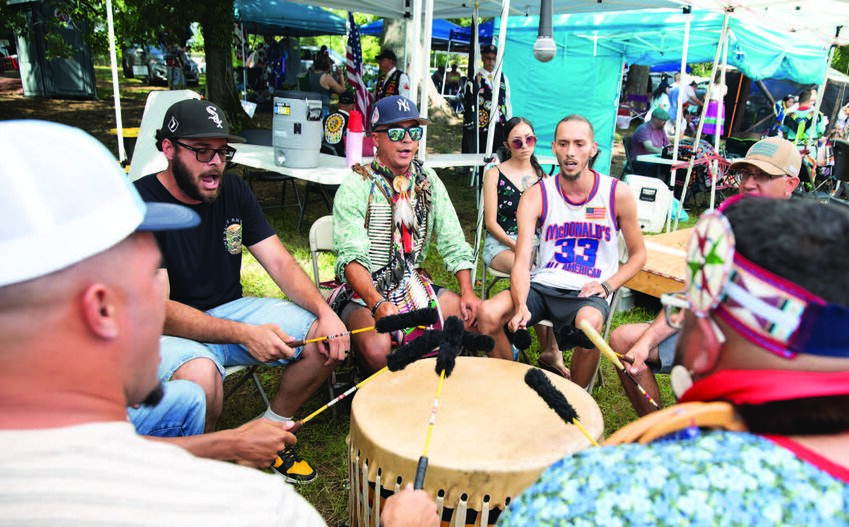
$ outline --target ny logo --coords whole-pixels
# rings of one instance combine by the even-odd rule
[[[207,106],[206,110],[210,115],[209,119],[215,123],[219,129],[223,128],[222,121],[216,110],[214,106]]]
[[[407,99],[401,98],[399,98],[397,102],[398,102],[398,111],[401,112],[410,112],[410,107]]]

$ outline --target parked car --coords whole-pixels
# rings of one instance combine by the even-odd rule
[[[13,50],[8,40],[0,40],[0,71],[6,71],[19,70],[19,66],[16,53],[12,53]]]
[[[122,65],[125,78],[144,78],[147,84],[167,84],[167,75],[166,52],[162,47],[146,45],[138,45],[125,49],[122,59]],[[187,86],[197,86],[199,82],[199,69],[197,64],[189,55],[184,55],[184,73]]]

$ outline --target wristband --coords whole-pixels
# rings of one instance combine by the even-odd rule
[[[611,295],[612,291],[612,287],[606,281],[602,281],[600,285],[601,285],[605,292],[605,298],[609,298]]]
[[[371,314],[374,319],[377,310],[382,304],[388,302],[388,300],[384,298],[381,298],[381,299],[377,301],[371,309]]]

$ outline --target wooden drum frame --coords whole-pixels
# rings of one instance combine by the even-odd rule
[[[458,357],[453,374],[444,381],[429,451],[429,464],[423,487],[436,499],[443,525],[491,525],[514,497],[534,482],[545,468],[568,454],[591,447],[590,441],[573,425],[565,423],[523,380],[530,366],[503,360],[473,357]],[[350,526],[379,526],[379,512],[386,497],[402,489],[414,480],[417,462],[422,453],[438,381],[435,371],[435,359],[422,359],[401,371],[381,376],[361,388],[352,403],[349,438]],[[586,391],[564,378],[545,372],[556,388],[564,394],[591,435],[602,443],[604,425],[599,407]]]

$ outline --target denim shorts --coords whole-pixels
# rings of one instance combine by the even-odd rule
[[[316,319],[315,315],[295,304],[282,299],[268,298],[244,297],[206,311],[209,316],[256,325],[275,323],[289,336],[299,340],[305,339],[312,325]],[[242,344],[221,344],[203,343],[179,337],[163,336],[160,341],[161,359],[159,369],[159,377],[163,382],[170,380],[176,370],[188,361],[199,358],[208,358],[215,363],[222,377],[226,366],[264,364],[252,356]],[[303,347],[294,349],[295,353],[293,359],[282,359],[267,364],[284,365],[299,358]]]
[[[128,408],[129,419],[139,435],[162,437],[182,437],[202,434],[204,430],[206,409],[206,398],[203,389],[198,385],[192,382],[184,380],[174,380],[163,383],[164,395],[161,401],[155,406],[141,406],[137,408]]]
[[[676,333],[662,341],[658,346],[658,353],[660,364],[658,368],[656,365],[649,365],[654,373],[661,373],[668,374],[674,365],[675,353],[679,333]]]
[[[511,250],[509,247],[502,243],[489,233],[486,234],[482,256],[485,265],[490,266],[491,262],[497,255],[506,250]],[[516,235],[507,235],[515,241],[517,237]]]

